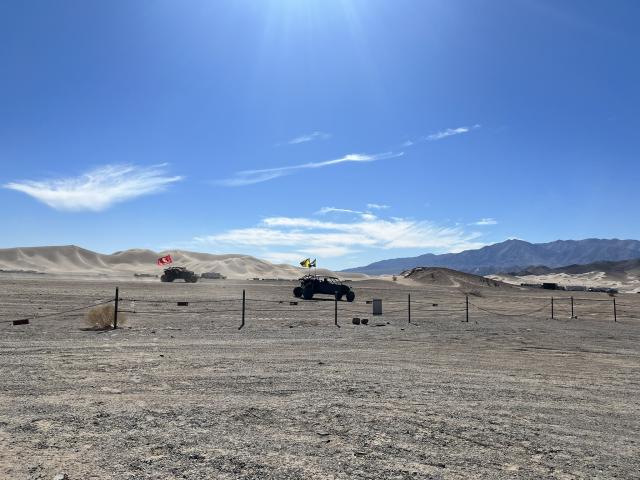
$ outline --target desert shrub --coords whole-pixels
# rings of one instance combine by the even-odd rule
[[[85,318],[86,322],[92,327],[99,329],[105,329],[113,327],[113,321],[115,309],[113,305],[100,305],[89,310]],[[123,312],[118,312],[118,325],[126,323],[126,317]]]

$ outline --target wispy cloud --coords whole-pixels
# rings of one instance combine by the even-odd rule
[[[477,124],[470,126],[465,126],[454,128],[448,128],[428,135],[405,141],[402,145],[404,147],[409,147],[423,142],[430,141],[437,141],[449,137],[463,134],[471,132],[473,130],[481,128],[481,124]]]
[[[445,130],[434,133],[427,136],[427,140],[434,141],[442,139],[448,137],[462,134],[467,133],[474,129],[480,128],[479,123],[471,127],[467,127],[449,128]]]
[[[160,192],[170,184],[182,180],[182,176],[168,176],[165,171],[166,164],[143,167],[132,165],[107,165],[92,170],[77,177],[47,180],[29,180],[10,182],[2,187],[22,192],[38,200],[55,209],[71,211],[102,211],[117,203],[126,201],[141,196]]]
[[[304,134],[287,141],[286,144],[292,145],[304,143],[313,141],[318,140],[326,140],[330,138],[331,134],[319,131],[315,131],[308,134]]]
[[[371,210],[381,210],[390,208],[389,206],[372,203],[370,203],[365,206],[367,207],[366,211],[362,211],[353,209],[330,207],[323,207],[314,214],[319,215],[324,215],[332,213],[362,215],[360,216],[372,215]]]
[[[342,208],[328,207],[322,207],[321,209],[316,212],[315,213],[315,214],[320,215],[325,215],[331,213],[339,213],[358,214],[362,214],[363,212],[355,210]]]
[[[388,205],[372,203],[368,203],[367,206],[368,209],[379,210],[388,209],[391,207]]]
[[[225,186],[233,187],[242,186],[263,182],[294,173],[301,170],[310,169],[316,169],[346,163],[362,163],[371,162],[398,157],[405,153],[386,152],[377,154],[349,154],[339,158],[335,159],[318,162],[310,162],[302,164],[287,166],[263,169],[246,170],[237,172],[233,177],[217,181],[216,183]]]
[[[250,185],[267,181],[283,176],[286,173],[267,173],[251,175],[245,172],[239,172],[233,177],[212,182],[221,186],[234,187],[238,187]]]
[[[483,218],[473,223],[470,225],[482,226],[486,226],[495,225],[498,223],[496,219],[490,218]]]
[[[385,249],[420,248],[451,252],[480,247],[484,244],[476,240],[481,235],[476,232],[465,232],[462,227],[452,227],[440,226],[428,221],[421,221],[403,218],[380,218],[370,213],[364,213],[349,221],[325,221],[311,218],[297,217],[269,217],[252,227],[229,230],[218,234],[196,237],[193,241],[198,247],[211,246],[218,248],[226,245],[253,251],[270,252],[272,258],[291,258],[284,255],[291,252],[328,257],[338,257],[365,249]]]

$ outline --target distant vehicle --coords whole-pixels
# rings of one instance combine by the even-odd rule
[[[557,283],[548,282],[544,282],[542,285],[543,290],[544,289],[552,290],[556,290],[560,289],[557,287],[559,287]]]
[[[592,287],[588,288],[588,292],[601,293],[615,294],[619,293],[618,289],[614,288],[602,287]]]
[[[217,272],[205,272],[200,275],[200,278],[209,279],[216,279],[223,280],[227,278],[227,277]]]
[[[183,279],[187,283],[196,283],[198,280],[198,276],[194,272],[187,269],[183,267],[169,267],[164,270],[164,274],[160,278],[162,282],[172,282],[177,279]]]
[[[587,287],[586,286],[576,285],[569,285],[571,286],[567,286],[566,289],[568,291],[587,291]]]
[[[293,291],[294,296],[298,298],[304,298],[306,301],[312,299],[315,294],[333,295],[337,300],[341,300],[344,295],[349,303],[355,299],[355,293],[349,286],[344,284],[337,277],[318,277],[314,275],[306,275],[300,279],[300,286],[295,287]]]

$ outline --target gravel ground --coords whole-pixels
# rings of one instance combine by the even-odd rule
[[[618,322],[613,322],[612,299],[604,295],[580,293],[571,319],[568,292],[555,294],[554,319],[550,319],[549,292],[500,289],[471,291],[470,321],[465,323],[464,294],[455,289],[412,287],[412,325],[408,323],[406,307],[409,286],[377,281],[354,282],[357,298],[355,304],[338,303],[340,329],[334,326],[334,301],[313,301],[290,305],[292,283],[215,281],[189,284],[129,280],[0,276],[0,321],[69,309],[111,297],[116,283],[120,285],[120,308],[129,312],[127,324],[114,331],[87,331],[80,311],[33,320],[23,327],[0,322],[0,479],[51,479],[62,471],[71,479],[277,479],[640,478],[640,319],[640,295],[618,295]],[[382,298],[386,315],[373,318],[365,299]],[[241,290],[247,291],[246,326],[239,331]],[[351,325],[352,316],[370,318],[369,326]],[[527,316],[501,316],[477,308],[514,315],[540,310]],[[187,307],[176,307],[178,300],[191,302]]]

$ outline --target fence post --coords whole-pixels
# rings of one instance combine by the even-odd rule
[[[551,297],[551,319],[554,319],[554,297]]]
[[[116,287],[115,292],[115,303],[114,310],[113,329],[117,329],[118,314],[119,300],[119,289],[120,288]]]
[[[411,297],[409,293],[408,296],[408,323],[411,324]]]
[[[469,303],[468,296],[465,296],[466,310],[466,321],[468,324],[469,320]]]
[[[575,297],[571,296],[571,317],[573,320],[574,316],[574,298]]]
[[[616,300],[614,296],[613,301],[613,308],[614,318],[614,322],[617,322],[617,315],[616,304]]]
[[[238,328],[239,330],[243,328],[245,324],[245,291],[243,288],[242,297],[242,319],[240,327]]]
[[[334,306],[335,304],[334,313],[334,322],[336,327],[340,328],[340,326],[338,324],[338,303],[337,296],[334,300]]]

